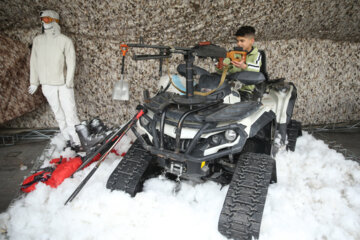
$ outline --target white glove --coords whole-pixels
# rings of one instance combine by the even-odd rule
[[[72,87],[67,84],[64,85],[69,89],[70,89],[74,88]]]
[[[31,85],[30,86],[28,89],[28,93],[32,95],[33,94],[35,93],[38,87],[39,86]]]

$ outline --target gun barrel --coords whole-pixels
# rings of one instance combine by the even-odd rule
[[[134,55],[133,59],[136,60],[143,60],[156,59],[160,59],[169,58],[172,56],[169,54],[164,55],[166,54],[162,55]]]
[[[170,49],[170,47],[168,46],[156,45],[140,44],[126,44],[130,47],[135,48],[148,48],[163,49]]]

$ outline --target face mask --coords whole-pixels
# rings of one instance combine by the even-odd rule
[[[49,30],[49,29],[53,28],[53,27],[52,23],[46,23],[42,22],[43,26],[45,30]]]

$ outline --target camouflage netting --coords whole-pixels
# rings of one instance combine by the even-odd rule
[[[134,107],[142,101],[142,91],[148,88],[152,94],[157,91],[158,64],[155,60],[136,62],[131,59],[131,55],[139,50],[131,49],[127,57],[125,71],[128,75],[131,86],[131,100],[125,103],[111,100],[111,89],[120,76],[121,54],[119,48],[121,42],[137,42],[141,36],[147,44],[158,44],[182,46],[194,45],[199,41],[208,40],[230,49],[235,45],[233,34],[240,25],[248,24],[254,26],[258,32],[256,45],[267,52],[267,67],[271,78],[284,77],[289,81],[294,82],[298,89],[298,99],[294,112],[295,118],[309,124],[334,123],[360,119],[360,60],[359,4],[354,1],[285,1],[241,1],[241,5],[236,1],[185,1],[169,0],[147,1],[143,0],[131,1],[91,1],[75,2],[68,0],[60,2],[52,0],[23,3],[19,0],[0,2],[1,23],[0,28],[7,36],[28,45],[40,30],[40,24],[37,17],[39,11],[45,9],[53,9],[60,12],[62,31],[73,39],[77,53],[77,66],[75,80],[75,90],[79,117],[84,120],[99,115],[107,124],[114,125],[124,123],[135,111]],[[57,125],[48,105],[44,105],[33,112],[7,123],[5,127],[51,127]],[[180,56],[175,56],[170,60],[171,73],[175,73],[176,65],[181,62]],[[197,64],[214,70],[214,63],[209,60]]]
[[[28,64],[29,60],[30,52],[29,48],[22,43],[0,35],[0,64],[1,68],[0,75],[0,124],[20,116],[26,113],[34,110],[43,103],[46,102],[40,91],[33,96],[26,94],[29,86],[28,80],[29,78]]]

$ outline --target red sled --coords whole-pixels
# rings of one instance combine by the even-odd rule
[[[55,188],[61,184],[64,180],[72,175],[79,167],[82,163],[81,157],[77,157],[73,158],[69,158],[67,161],[67,158],[59,158],[51,160],[50,163],[58,164],[54,167],[49,167],[42,169],[40,169],[32,175],[24,180],[21,186],[21,190],[27,193],[35,190],[36,186],[39,182],[43,182],[47,185],[51,187]],[[96,160],[95,161],[99,159],[98,157]]]

